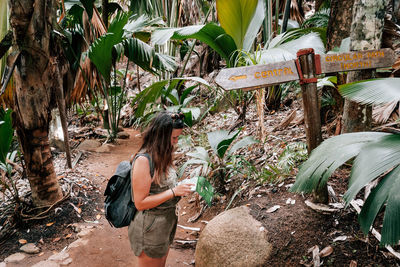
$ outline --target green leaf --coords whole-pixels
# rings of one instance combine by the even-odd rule
[[[10,109],[4,110],[1,106],[0,108],[0,121],[2,122],[0,125],[0,162],[6,164],[6,159],[8,151],[9,152],[11,146],[14,130],[13,132],[11,116],[12,110]]]
[[[232,37],[227,34],[226,33],[223,28],[214,23],[209,23],[205,25],[199,25],[189,26],[181,28],[176,28],[160,29],[155,31],[152,35],[151,39],[153,44],[162,45],[171,38],[172,39],[183,40],[193,38],[205,43],[215,50],[218,54],[229,62],[233,53],[238,49]]]
[[[163,81],[156,82],[142,91],[137,95],[133,101],[133,103],[137,103],[138,104],[137,108],[135,112],[135,116],[139,118],[143,116],[145,110],[148,103],[155,102],[161,95],[161,93],[163,89],[169,82],[168,80],[161,80]]]
[[[164,80],[154,83],[138,94],[133,101],[133,105],[135,103],[139,104],[135,112],[136,117],[142,117],[147,104],[154,102],[161,96],[164,89],[166,85],[170,84],[169,87],[174,88],[176,84],[182,81],[193,81],[201,83],[207,86],[210,86],[205,80],[198,77],[188,77],[184,78],[176,78],[169,80]]]
[[[381,244],[383,245],[388,244],[397,245],[400,239],[400,208],[399,210],[400,204],[400,182],[399,175],[396,176],[395,181],[390,189],[388,196],[383,223]]]
[[[289,191],[294,192],[303,192],[308,193],[317,188],[325,186],[328,179],[335,170],[349,160],[359,154],[363,146],[371,142],[378,140],[383,137],[391,135],[387,133],[367,132],[360,132],[358,133],[352,133],[344,134],[330,138],[322,143],[315,149],[312,152],[309,159],[303,164],[302,164],[296,177],[296,181]]]
[[[363,187],[383,173],[400,164],[400,135],[396,134],[390,134],[363,146],[354,162],[349,183],[349,187],[344,196],[344,200],[349,203]],[[373,159],[373,164],[371,164],[371,159]]]
[[[210,182],[204,177],[200,176],[199,175],[197,182],[196,188],[196,192],[205,200],[208,206],[211,206],[213,197],[214,195],[214,189]]]
[[[152,20],[146,15],[141,15],[141,16],[134,19],[131,19],[124,27],[125,32],[131,37],[132,35],[133,34],[143,30],[146,27],[153,25],[163,25],[164,23],[162,19],[161,18],[153,19]]]
[[[384,78],[382,79],[377,79],[361,81],[347,84],[339,86],[339,90],[342,95],[346,98],[361,104],[382,104],[391,102],[396,101],[400,101],[400,89],[399,85],[400,81],[400,78]]]
[[[366,234],[368,233],[378,213],[384,205],[387,202],[384,218],[381,243],[382,244],[396,244],[400,238],[400,213],[399,215],[400,199],[398,193],[400,189],[400,167],[396,167],[395,169],[385,176],[371,192],[363,206],[359,216],[359,220],[362,231]]]
[[[80,1],[84,7],[88,15],[89,19],[90,20],[91,20],[93,13],[93,9],[95,0],[80,0]]]
[[[255,139],[251,136],[246,136],[237,142],[231,147],[227,153],[229,154],[227,155],[231,155],[234,153],[238,150],[244,147],[257,143],[259,143],[259,141]]]
[[[255,13],[257,5],[259,1],[257,0],[216,0],[216,6],[218,13],[218,21],[220,22],[221,26],[226,32],[226,33],[232,37],[235,42],[237,49],[244,49],[244,39],[247,32],[249,26]]]
[[[247,31],[244,37],[243,47],[242,47],[244,51],[250,51],[257,35],[264,20],[265,16],[265,11],[264,13],[265,8],[264,4],[264,0],[258,0],[258,3],[255,12],[249,25],[247,29]]]
[[[175,71],[176,67],[176,64],[173,58],[167,55],[160,54],[155,52],[154,48],[142,41],[136,38],[132,38],[124,41],[125,52],[125,56],[129,58],[133,62],[141,67],[141,68],[154,74],[157,74],[157,70]]]
[[[93,43],[88,50],[88,55],[90,59],[96,67],[103,77],[108,85],[110,82],[110,76],[112,64],[112,51],[114,44],[114,38],[113,33],[106,33],[106,34],[96,39]]]
[[[236,138],[240,131],[238,130],[234,132],[230,133],[228,131],[224,130],[218,130],[216,131],[207,133],[209,143],[212,148],[218,157],[221,159],[224,157],[225,153],[235,138]]]

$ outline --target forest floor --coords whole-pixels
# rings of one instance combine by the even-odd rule
[[[67,266],[135,266],[133,254],[130,249],[126,228],[118,229],[111,227],[103,216],[103,195],[107,180],[113,173],[119,162],[127,159],[137,151],[140,141],[137,136],[138,132],[131,129],[124,129],[131,135],[129,139],[119,140],[107,153],[86,152],[77,165],[78,169],[85,170],[87,179],[91,181],[90,185],[80,185],[80,200],[74,203],[68,198],[58,205],[58,211],[43,219],[27,223],[22,226],[0,246],[0,266],[32,266],[47,259],[54,254],[64,250],[68,252],[68,257],[72,260]],[[322,266],[399,266],[400,262],[384,248],[379,247],[379,242],[371,235],[365,237],[360,230],[356,212],[351,208],[340,208],[335,211],[321,213],[309,208],[304,202],[310,197],[291,193],[287,190],[294,181],[294,178],[287,178],[283,182],[260,185],[255,183],[247,187],[247,194],[242,194],[233,201],[230,208],[245,205],[250,207],[252,215],[264,225],[268,232],[269,240],[273,246],[272,256],[265,266],[314,266],[312,250],[319,248]],[[193,221],[200,209],[197,202],[193,200],[193,195],[182,199],[179,204],[180,208],[179,225],[200,228],[200,232],[179,227],[167,261],[167,266],[195,266],[195,242],[189,243],[184,241],[195,241],[208,221],[218,214],[224,211],[228,203],[229,197],[223,197],[214,202],[213,206],[204,210],[199,218]],[[28,256],[22,261],[11,263],[2,262],[8,256],[17,252],[24,242],[35,243],[40,249],[40,253]],[[329,183],[339,197],[343,194],[347,183],[348,169],[341,169],[333,176]],[[67,247],[77,239],[86,240],[76,247]],[[85,234],[76,230],[77,226],[86,229]],[[270,208],[279,205],[277,211],[271,212]],[[398,246],[394,249],[399,250]]]

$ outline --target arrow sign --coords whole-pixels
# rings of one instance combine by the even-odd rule
[[[298,80],[299,78],[294,60],[274,63],[263,65],[258,65],[234,68],[229,68],[221,70],[215,80],[217,84],[227,90],[242,89],[248,90],[251,89],[255,89],[290,81]]]
[[[396,57],[393,50],[389,48],[379,50],[361,51],[356,51],[347,53],[333,54],[329,54],[321,55],[321,72],[324,73],[336,72],[356,70],[363,69],[371,69],[376,68],[389,67],[393,65],[395,61]]]

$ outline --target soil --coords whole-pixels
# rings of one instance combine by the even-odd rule
[[[326,214],[316,212],[305,205],[306,196],[290,193],[287,189],[294,180],[289,178],[280,184],[271,184],[249,188],[247,193],[239,194],[231,206],[249,205],[253,216],[262,223],[268,231],[268,237],[274,248],[272,256],[266,266],[313,266],[312,248],[317,245],[320,250],[331,245],[333,251],[330,255],[321,258],[322,265],[335,266],[399,266],[400,262],[379,245],[378,241],[372,236],[365,237],[360,231],[356,213],[349,208]],[[117,229],[110,226],[102,214],[103,194],[107,182],[107,178],[111,176],[119,162],[128,158],[137,151],[140,141],[136,136],[137,131],[126,129],[130,135],[130,139],[122,140],[108,153],[91,153],[78,164],[87,169],[89,173],[96,173],[90,178],[94,186],[82,192],[82,203],[71,203],[82,210],[78,214],[67,198],[58,207],[59,213],[52,213],[44,219],[30,222],[19,228],[17,232],[1,244],[0,262],[13,253],[18,252],[22,238],[36,244],[42,250],[40,254],[29,256],[21,263],[9,263],[5,266],[29,266],[46,259],[51,255],[64,249],[69,244],[78,239],[78,235],[75,229],[75,223],[84,224],[92,228],[92,232],[84,237],[89,243],[67,250],[73,262],[67,266],[136,266],[127,237],[127,228]],[[179,224],[181,225],[203,229],[208,221],[225,209],[231,197],[220,197],[211,208],[207,208],[197,220],[190,222],[199,212],[202,206],[191,196],[182,199],[179,204],[180,208]],[[199,232],[179,227],[167,260],[167,266],[194,266],[195,244],[182,244],[182,240],[197,240]],[[348,170],[341,170],[330,181],[337,194],[343,193]],[[278,204],[280,208],[273,212],[268,212],[268,209]],[[332,242],[338,236],[346,236],[346,240]],[[296,201],[292,204],[286,204],[289,198]]]

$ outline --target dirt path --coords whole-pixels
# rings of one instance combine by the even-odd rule
[[[73,267],[90,266],[137,266],[134,263],[134,257],[129,244],[127,233],[127,228],[117,229],[111,227],[104,217],[102,217],[99,224],[94,231],[87,237],[89,243],[69,250],[69,254],[73,261],[69,266]],[[122,140],[119,145],[115,146],[110,153],[93,153],[89,158],[85,160],[88,170],[100,174],[104,177],[108,178],[112,175],[120,161],[129,159],[131,155],[139,149],[139,139],[134,136],[139,132],[128,130],[131,139]],[[194,258],[194,251],[190,249],[184,250],[171,249],[167,262],[167,266],[188,266],[184,263],[190,263]],[[103,178],[103,181],[98,181],[101,185],[102,193],[106,187],[107,180]]]
[[[102,214],[98,224],[92,223],[82,223],[90,228],[90,232],[86,230],[87,234],[82,234],[83,230],[77,234],[80,240],[72,239],[68,243],[64,244],[65,251],[70,255],[67,257],[73,260],[67,266],[74,267],[80,267],[84,266],[93,267],[113,266],[117,267],[128,266],[137,266],[128,240],[127,227],[118,229],[112,228],[105,218]],[[78,163],[90,173],[94,173],[93,177],[87,177],[93,179],[93,183],[99,186],[101,197],[98,204],[93,205],[98,210],[103,209],[103,195],[108,179],[114,172],[120,161],[129,159],[131,155],[139,149],[140,141],[136,136],[139,132],[127,129],[124,130],[130,134],[130,139],[121,140],[118,145],[113,146],[110,152],[106,153],[92,153],[85,159]],[[51,250],[52,249],[42,250],[42,253],[28,256],[20,262],[7,263],[6,267],[23,266],[56,266],[54,262],[45,261],[51,256],[55,254],[59,254],[64,249]],[[171,248],[167,261],[167,265],[172,267],[189,266],[194,259],[194,249],[180,249],[175,243],[175,248]],[[74,247],[71,242],[83,240],[78,246]],[[183,230],[178,231],[177,237],[180,233],[182,239]],[[57,234],[62,235],[62,233]]]
[[[92,233],[87,238],[89,243],[69,250],[69,254],[73,261],[69,266],[73,267],[90,266],[137,266],[134,263],[134,257],[129,244],[127,233],[127,228],[117,229],[111,227],[104,217],[102,217],[100,223]],[[94,153],[86,160],[87,168],[93,172],[100,174],[105,177],[110,177],[113,173],[120,161],[128,159],[134,153],[139,149],[139,140],[135,136],[138,132],[127,130],[130,134],[130,139],[121,141],[120,144],[113,148],[110,153]],[[194,258],[194,251],[190,249],[184,250],[171,249],[167,262],[167,266],[188,266],[184,263],[190,263]],[[99,181],[103,193],[107,180]]]

